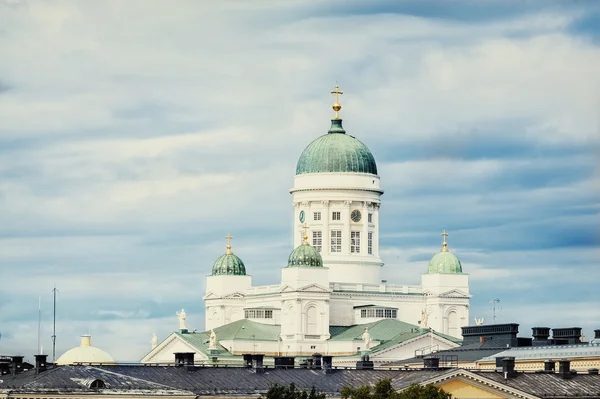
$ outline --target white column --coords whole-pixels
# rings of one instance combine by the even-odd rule
[[[350,255],[350,233],[351,229],[350,222],[350,216],[352,201],[343,201],[343,210],[341,216],[343,222],[342,243],[342,253],[346,255]]]
[[[375,256],[379,256],[379,212],[380,204],[374,204],[373,209],[373,222],[374,226],[373,233],[373,253]]]
[[[368,219],[369,207],[369,203],[365,201],[361,204],[363,205],[361,212],[362,214],[361,221],[362,225],[361,238],[361,245],[360,249],[361,251],[361,255],[368,255],[368,238],[369,226]]]
[[[321,201],[322,207],[321,219],[323,228],[322,233],[323,244],[322,247],[322,255],[327,256],[330,254],[330,248],[331,244],[330,241],[329,220],[330,216],[329,201]]]

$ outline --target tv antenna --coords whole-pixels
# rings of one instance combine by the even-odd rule
[[[56,346],[56,294],[58,291],[56,287],[55,285],[52,291],[53,293],[53,335],[51,336],[52,340],[52,353],[53,363],[55,362]]]
[[[493,305],[493,309],[492,307],[493,313],[493,322],[495,325],[496,319],[496,311],[499,310],[501,310],[501,308],[499,308],[497,309],[497,305],[500,301],[500,299],[496,298],[497,299],[487,300],[488,303],[492,303]]]

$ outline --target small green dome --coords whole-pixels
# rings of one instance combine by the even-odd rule
[[[458,258],[453,254],[449,252],[438,252],[431,260],[428,266],[428,274],[446,273],[447,274],[462,273],[462,266]]]
[[[213,276],[218,275],[227,275],[242,276],[246,275],[246,271],[245,266],[241,259],[230,251],[230,249],[228,249],[227,253],[219,257],[216,261],[213,266],[212,273]]]
[[[377,175],[377,168],[375,160],[369,149],[361,142],[352,136],[346,134],[343,128],[341,119],[333,119],[331,127],[328,133],[316,139],[307,146],[299,158],[297,165],[296,174],[318,173],[329,172],[347,172],[364,173]]]
[[[305,236],[305,241],[299,246],[293,250],[288,259],[288,267],[323,267],[323,261],[321,256],[319,252],[312,246],[307,242]]]

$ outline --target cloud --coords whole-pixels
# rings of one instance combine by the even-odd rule
[[[430,258],[440,249],[439,232],[448,228],[450,245],[471,277],[473,315],[488,315],[486,299],[502,298],[504,320],[527,322],[527,312],[544,315],[550,324],[589,322],[548,309],[573,304],[590,311],[593,283],[600,278],[595,266],[598,253],[600,116],[600,53],[594,24],[597,7],[559,3],[463,2],[450,8],[443,2],[349,2],[344,8],[318,2],[221,2],[212,6],[184,0],[175,8],[162,2],[38,3],[0,1],[0,49],[7,60],[0,67],[0,261],[7,284],[0,296],[3,345],[31,354],[37,328],[37,297],[42,295],[46,336],[52,284],[59,287],[60,351],[78,344],[78,336],[91,330],[95,343],[124,360],[140,359],[154,330],[163,338],[177,326],[173,311],[185,307],[195,328],[202,329],[204,278],[224,248],[224,235],[231,231],[235,247],[257,284],[275,284],[292,248],[290,189],[297,157],[309,142],[327,131],[331,114],[328,90],[337,80],[344,91],[342,114],[346,130],[369,146],[377,159],[384,189],[381,223],[385,278],[396,284],[417,284]],[[546,303],[541,314],[525,303]]]

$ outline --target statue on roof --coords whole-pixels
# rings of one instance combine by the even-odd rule
[[[155,349],[157,347],[158,343],[158,339],[156,333],[153,333],[151,341],[152,347],[152,349]]]
[[[210,334],[209,347],[208,349],[211,350],[216,350],[217,348],[217,337],[215,331],[214,333],[214,329],[212,329]]]
[[[427,328],[428,326],[428,314],[427,309],[426,307],[422,309],[421,316],[420,327],[423,328]]]
[[[371,335],[370,335],[368,327],[366,327],[363,334],[362,333],[362,338],[364,345],[364,349],[368,351],[370,348],[370,346],[372,339]]]
[[[187,330],[187,328],[185,324],[186,316],[186,314],[183,308],[182,308],[181,312],[176,312],[177,317],[179,321],[179,329],[182,330]]]

